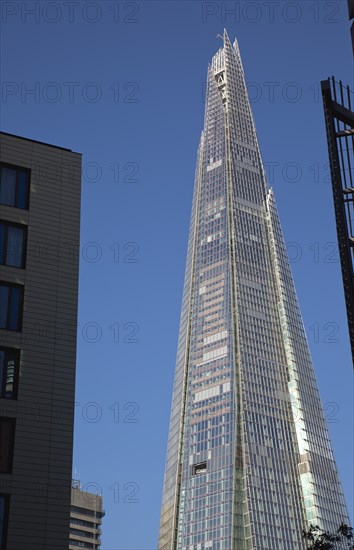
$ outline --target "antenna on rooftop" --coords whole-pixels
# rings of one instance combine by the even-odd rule
[[[72,486],[77,489],[81,489],[80,476],[78,471],[76,467],[74,470],[74,478],[72,481]]]

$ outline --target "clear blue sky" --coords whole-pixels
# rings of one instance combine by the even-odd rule
[[[106,514],[103,523],[103,550],[156,548],[168,426],[196,153],[204,114],[203,91],[208,61],[221,43],[216,37],[226,27],[231,38],[238,37],[262,152],[276,196],[296,284],[335,453],[348,504],[353,510],[353,421],[352,371],[336,238],[319,81],[331,74],[351,84],[351,50],[346,2],[232,2],[118,2],[110,1],[78,3],[36,2],[42,7],[37,14],[26,13],[35,2],[2,2],[2,130],[62,146],[83,153],[82,219],[76,414],[74,464],[84,485],[90,490],[101,486]],[[226,13],[236,6],[236,14]],[[36,88],[36,95],[25,92]]]

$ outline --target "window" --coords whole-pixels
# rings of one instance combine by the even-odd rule
[[[74,505],[71,505],[71,511],[72,513],[81,514],[94,517],[98,517],[99,518],[104,517],[105,513],[102,511],[94,510],[90,510],[86,508],[78,507]]]
[[[72,539],[69,539],[69,544],[70,546],[74,546],[80,548],[84,548],[96,550],[98,547],[96,544]]]
[[[71,511],[74,513],[86,515],[93,516],[94,518],[95,514],[95,511],[85,508],[79,507],[72,505],[71,507]]]
[[[193,475],[197,475],[206,473],[207,469],[207,464],[208,463],[204,462],[202,463],[201,463],[193,465]]]
[[[76,518],[70,517],[70,524],[83,526],[86,527],[93,529],[95,529],[99,527],[99,524],[92,522],[83,520]]]
[[[29,187],[30,175],[29,170],[12,166],[11,165],[1,164],[0,169],[0,203],[6,205],[24,209],[28,209]]]
[[[14,267],[25,268],[25,252],[27,228],[23,226],[0,221],[0,264]]]
[[[15,424],[15,419],[7,417],[0,417],[0,473],[12,473],[13,452],[14,448]]]
[[[8,284],[10,283],[0,283],[0,329],[4,329],[17,331],[21,331],[22,322],[23,286]]]
[[[95,534],[91,532],[78,529],[70,528],[70,534],[73,535],[81,537],[91,538],[91,539],[95,538]]]
[[[0,398],[16,399],[17,395],[20,351],[16,349],[12,349],[3,347],[0,347]]]
[[[8,524],[9,506],[9,495],[7,494],[0,493],[0,546],[1,550],[6,550],[7,528]]]

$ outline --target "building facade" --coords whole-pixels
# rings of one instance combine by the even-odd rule
[[[158,546],[159,550],[304,550],[302,531],[310,522],[332,531],[348,518],[342,490],[331,448],[325,420],[272,190],[267,185],[245,82],[244,73],[237,43],[232,44],[224,31],[223,44],[208,67],[207,95],[204,126],[198,152],[171,414]]]
[[[71,496],[70,527],[69,550],[76,550],[80,548],[95,550],[99,550],[101,542],[100,538],[101,534],[101,525],[104,514],[102,506],[102,496],[94,493],[87,492],[82,490],[79,482],[73,481]]]
[[[0,442],[0,546],[2,550],[68,550],[71,489],[76,348],[81,176],[81,155],[65,149],[0,132]]]

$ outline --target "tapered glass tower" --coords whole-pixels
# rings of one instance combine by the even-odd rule
[[[342,521],[349,522],[331,446],[273,195],[266,182],[237,43],[231,44],[225,30],[222,47],[213,58],[208,70],[205,120],[198,153],[171,415],[158,548],[162,550],[301,550],[305,547],[301,533],[310,521],[333,532]]]

